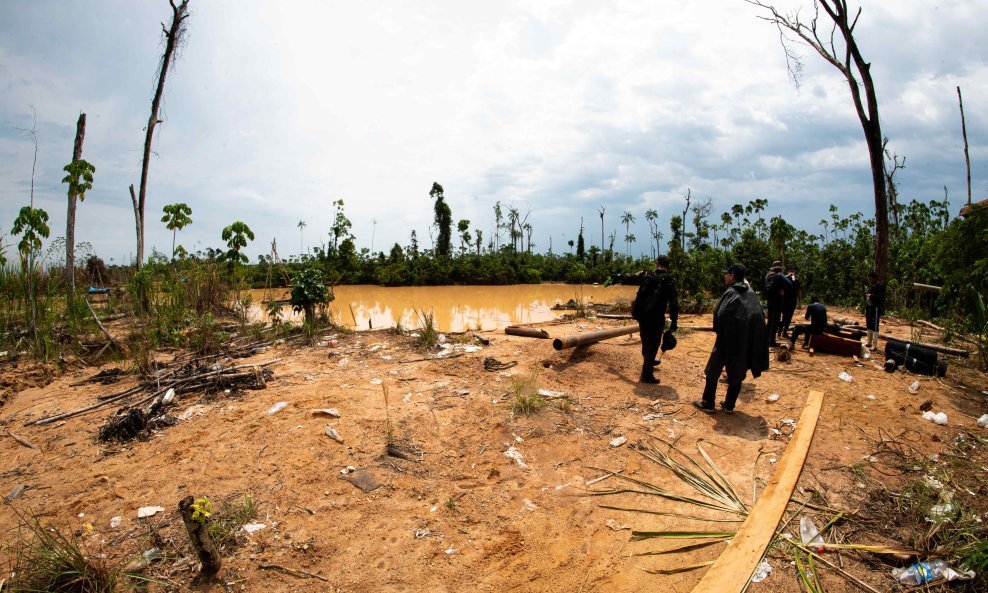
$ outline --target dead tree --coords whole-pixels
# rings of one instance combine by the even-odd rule
[[[962,96],[960,86],[956,87],[959,103],[962,126],[962,132],[964,144],[964,151],[966,164],[967,182],[967,206],[971,207],[971,179],[970,164],[969,149],[966,128],[966,123],[964,113]]]
[[[872,175],[876,219],[874,254],[875,269],[884,283],[888,266],[889,236],[888,196],[886,183],[883,136],[880,123],[876,90],[870,71],[871,64],[863,59],[854,36],[854,29],[861,14],[860,8],[851,16],[846,0],[814,0],[814,15],[808,23],[803,21],[797,11],[782,15],[775,7],[756,0],[745,1],[768,11],[770,16],[759,17],[777,26],[785,52],[790,74],[797,85],[801,68],[799,57],[791,50],[786,32],[792,33],[809,45],[823,58],[841,72],[848,84],[854,107],[865,136]],[[820,7],[830,21],[820,23]]]
[[[74,185],[70,183],[68,194],[66,238],[66,293],[68,302],[73,302],[75,295],[75,279],[74,275],[75,267],[74,253],[75,239],[75,220],[77,201],[77,192]],[[86,113],[81,113],[77,122],[77,131],[74,144],[72,163],[82,160],[82,152],[86,123]]]
[[[151,112],[146,129],[139,193],[135,194],[134,185],[129,188],[134,209],[137,239],[137,255],[136,266],[139,271],[143,265],[144,245],[144,218],[146,199],[148,173],[154,129],[162,121],[158,116],[166,77],[173,59],[183,40],[186,31],[185,22],[189,15],[187,7],[189,0],[182,0],[177,6],[174,0],[168,0],[174,14],[169,28],[162,22],[162,29],[166,44],[164,53],[159,64],[158,80],[152,102]]]

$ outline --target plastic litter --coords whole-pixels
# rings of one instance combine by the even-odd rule
[[[940,503],[935,505],[930,508],[930,517],[936,519],[944,518],[951,514],[954,508],[952,504],[948,503]]]
[[[327,425],[325,429],[325,434],[331,438],[339,443],[343,443],[344,441],[341,435],[331,426]]]
[[[756,583],[764,580],[773,572],[773,567],[766,561],[762,561],[756,568],[754,573],[752,576],[751,581]]]
[[[977,420],[977,423],[978,427],[983,428],[988,428],[988,414],[985,414]]]
[[[316,409],[312,410],[312,415],[315,416],[323,415],[332,417],[336,418],[340,418],[340,412],[335,408],[329,408],[327,409]]]
[[[850,374],[845,371],[843,371],[839,374],[838,378],[846,382],[853,382],[853,378]]]
[[[920,562],[907,568],[896,568],[891,571],[892,576],[900,583],[904,584],[919,585],[936,582],[943,580],[950,581],[972,579],[975,575],[974,571],[959,571],[949,567],[944,560],[939,559],[926,562]]]
[[[266,415],[272,415],[278,412],[287,407],[288,403],[283,401],[282,402],[278,402],[272,406],[266,411]]]
[[[939,425],[946,425],[948,422],[948,418],[946,414],[942,412],[936,413],[928,411],[923,413],[923,419],[929,421],[933,422]]]
[[[510,458],[515,460],[518,465],[523,469],[527,469],[527,465],[523,461],[523,457],[516,447],[512,446],[505,451],[504,455]]]
[[[162,506],[146,506],[144,507],[140,507],[137,512],[137,518],[145,518],[150,517],[156,514],[165,510]]]
[[[252,534],[256,532],[266,528],[266,524],[261,523],[254,521],[244,524],[241,528],[246,534]]]
[[[910,393],[914,394],[918,393],[920,387],[920,383],[917,379],[907,388]]]
[[[776,393],[772,393],[766,397],[766,401],[770,402],[774,402],[779,400],[780,399],[780,395]]]
[[[801,517],[800,522],[800,535],[803,545],[814,552],[819,553],[824,551],[823,545],[824,541],[816,524],[809,517]]]
[[[161,401],[163,405],[170,405],[174,400],[175,396],[175,392],[174,388],[169,388],[166,392]]]
[[[614,447],[619,447],[627,442],[627,437],[623,435],[617,437],[613,439],[609,442],[609,446]]]
[[[122,521],[122,517],[120,516],[115,516],[113,517],[112,517],[109,524],[111,529],[116,529],[121,525]]]

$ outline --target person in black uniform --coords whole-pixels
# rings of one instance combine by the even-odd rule
[[[774,261],[772,267],[764,280],[766,305],[768,312],[768,337],[770,346],[778,346],[776,335],[780,329],[785,295],[792,285],[782,272],[782,265],[780,261]]]
[[[785,292],[783,300],[783,306],[781,326],[778,334],[784,337],[788,337],[790,327],[795,310],[799,304],[801,287],[800,283],[796,276],[794,267],[789,266],[785,275],[791,285]]]
[[[804,335],[803,346],[809,347],[810,336],[823,334],[827,327],[827,311],[825,306],[819,302],[819,297],[815,296],[811,296],[811,304],[806,307],[805,319],[810,320],[810,324],[799,324],[795,326],[790,337],[791,348],[795,346],[795,342],[800,335]]]
[[[866,295],[866,311],[867,345],[869,349],[874,350],[878,348],[879,329],[880,319],[884,312],[885,299],[886,295],[886,287],[881,281],[877,272],[873,270],[869,275],[869,279],[871,284]]]
[[[743,383],[749,369],[755,378],[770,367],[764,312],[758,298],[744,281],[745,266],[735,263],[724,270],[724,278],[727,288],[714,308],[713,323],[716,339],[704,371],[706,382],[701,400],[692,402],[693,406],[707,413],[715,413],[715,398],[718,381],[722,370],[726,370],[728,383],[727,394],[720,407],[727,413],[733,413]]]
[[[675,340],[672,334],[677,328],[679,310],[678,293],[675,283],[668,272],[670,261],[666,255],[659,255],[656,259],[655,270],[630,277],[621,277],[617,281],[627,284],[635,283],[634,278],[641,282],[632,310],[632,317],[638,321],[642,344],[642,352],[643,362],[639,381],[643,383],[656,384],[660,382],[654,375],[657,354],[663,339],[671,343]],[[666,311],[668,312],[670,323],[669,330],[663,335]]]

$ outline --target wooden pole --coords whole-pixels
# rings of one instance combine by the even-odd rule
[[[75,262],[74,252],[75,238],[75,223],[77,195],[73,189],[73,184],[70,183],[68,194],[67,223],[66,230],[66,296],[70,304],[75,298],[75,278],[74,274]],[[75,138],[72,162],[74,163],[82,159],[82,153],[86,123],[86,113],[80,113],[77,123],[77,132]]]

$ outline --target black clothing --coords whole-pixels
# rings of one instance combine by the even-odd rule
[[[632,310],[632,316],[638,321],[642,344],[643,363],[640,377],[644,380],[653,376],[655,364],[655,358],[658,353],[665,324],[665,314],[668,310],[670,321],[670,329],[674,332],[677,326],[679,310],[678,293],[675,283],[666,270],[654,270],[631,278],[625,277],[619,280],[623,283],[633,283],[637,279],[640,285]]]
[[[793,315],[798,304],[801,289],[801,285],[798,278],[786,276],[791,285],[784,293],[781,325],[778,333],[784,336],[788,334]]]
[[[881,282],[877,282],[870,287],[866,296],[866,329],[878,332],[880,318],[883,314],[886,294],[886,288]]]
[[[716,341],[705,368],[706,384],[702,398],[708,406],[712,406],[717,384],[721,371],[726,369],[728,380],[728,390],[725,408],[733,409],[743,381],[749,369],[755,378],[770,367],[764,313],[756,295],[743,283],[736,283],[727,288],[715,307],[713,324],[716,335]]]
[[[792,284],[787,277],[780,272],[773,271],[766,275],[765,280],[765,288],[764,295],[766,299],[768,314],[768,332],[770,345],[777,345],[776,336],[781,328],[784,304],[785,293],[791,290]]]
[[[812,322],[809,324],[800,324],[795,327],[790,338],[791,342],[794,344],[800,335],[804,335],[803,345],[807,346],[810,340],[810,336],[823,334],[828,329],[827,324],[827,312],[825,306],[820,303],[812,303],[806,307],[805,318]]]

